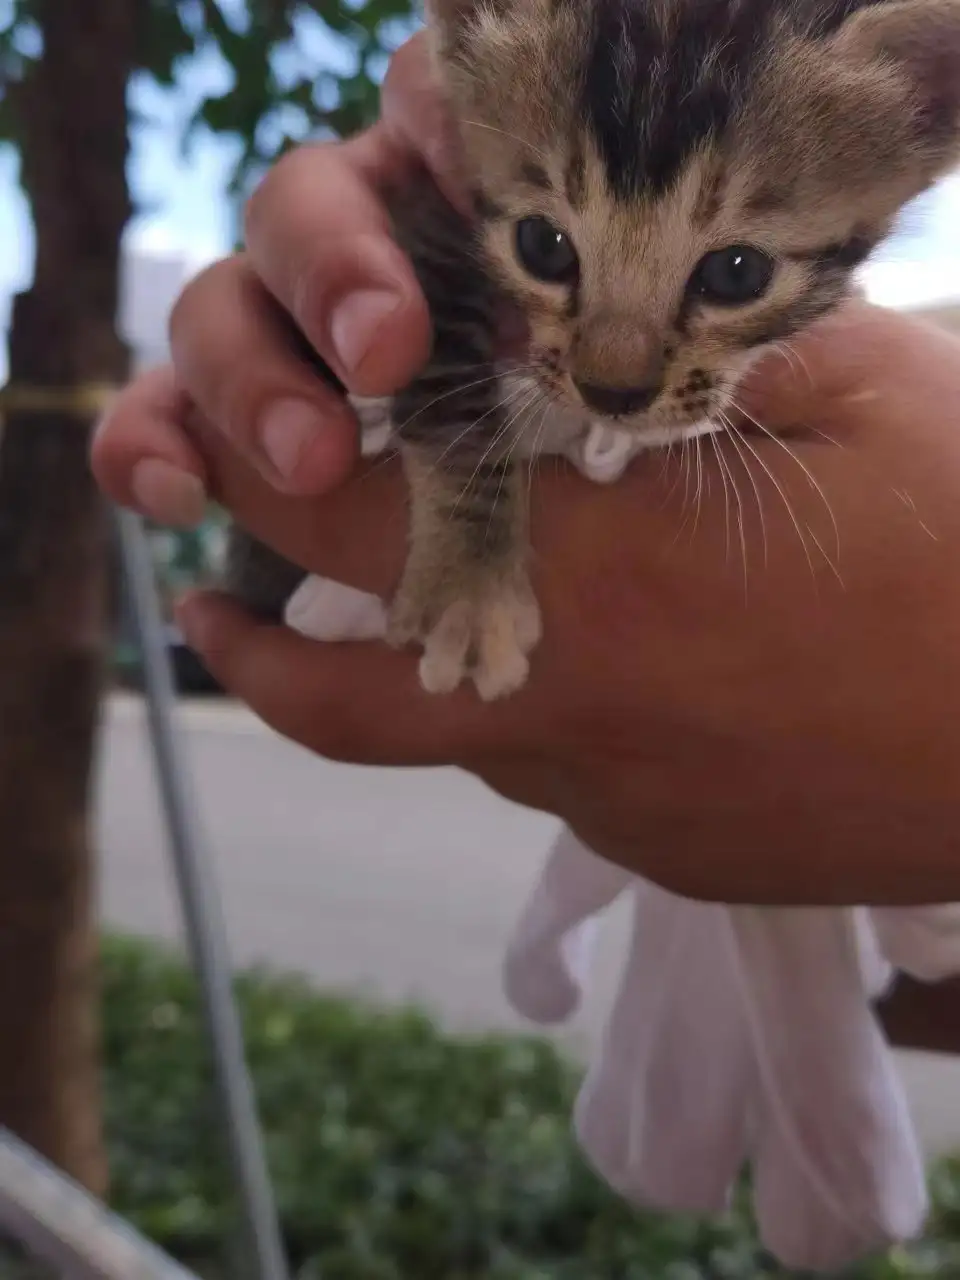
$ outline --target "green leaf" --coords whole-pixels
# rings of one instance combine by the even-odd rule
[[[412,1008],[387,1009],[321,994],[303,981],[257,970],[239,976],[236,988],[285,1238],[297,1277],[474,1280],[775,1280],[792,1274],[776,1265],[758,1242],[745,1194],[725,1216],[705,1219],[637,1211],[620,1199],[589,1172],[571,1135],[570,1114],[579,1076],[548,1041],[515,1035],[458,1036],[449,1034]],[[230,1207],[196,982],[177,954],[144,942],[110,938],[103,947],[106,1101],[114,1204],[143,1230],[202,1274],[228,1280],[229,1270],[217,1270]],[[960,1167],[943,1161],[930,1176],[935,1207],[925,1239],[847,1270],[838,1280],[932,1280],[960,1276],[960,1228],[945,1223],[957,1202]]]
[[[196,33],[187,20],[188,10],[186,5],[172,3],[172,0],[151,0],[145,8],[141,30],[139,54],[142,69],[148,72],[162,85],[174,86],[183,60],[195,54],[198,44]]]
[[[241,0],[228,4],[218,0],[139,0],[138,68],[165,88],[176,89],[197,57],[218,54],[230,71],[231,85],[226,92],[203,96],[183,125],[180,141],[185,148],[201,128],[239,140],[238,159],[229,189],[236,197],[242,194],[252,178],[304,136],[343,136],[369,124],[377,112],[379,75],[400,35],[415,24],[413,0]],[[23,50],[35,12],[35,0],[0,0],[0,86],[16,83],[30,58]],[[6,96],[0,91],[0,141],[16,141],[15,121]],[[318,37],[318,19],[330,33],[330,55]],[[314,48],[320,49],[316,60],[305,66],[307,48],[312,60]],[[295,122],[296,127],[279,127],[284,120]],[[26,43],[37,46],[37,35]]]

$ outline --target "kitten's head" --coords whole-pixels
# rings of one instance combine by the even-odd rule
[[[764,345],[788,336],[841,302],[853,270],[888,232],[900,208],[960,159],[960,0],[432,0],[431,27],[478,195],[486,254],[500,280],[528,318],[537,377],[554,397],[642,432],[681,429],[722,409],[747,365]]]

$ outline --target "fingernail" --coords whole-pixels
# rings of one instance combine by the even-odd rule
[[[375,343],[381,326],[400,307],[401,299],[398,293],[385,290],[363,290],[347,295],[335,309],[331,321],[331,340],[344,371],[353,371],[362,363]]]
[[[137,505],[142,512],[158,523],[182,527],[194,527],[203,521],[206,504],[205,488],[200,478],[160,458],[141,461],[135,468],[131,480],[131,489]]]
[[[319,436],[322,428],[320,415],[316,406],[307,401],[288,399],[273,403],[266,412],[260,434],[261,442],[269,460],[283,478],[290,479],[294,474],[305,452]]]

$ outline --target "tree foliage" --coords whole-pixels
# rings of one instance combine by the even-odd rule
[[[375,113],[377,86],[386,56],[413,25],[412,0],[123,0],[138,8],[139,34],[136,73],[143,73],[162,88],[176,88],[193,62],[214,58],[226,68],[231,82],[226,91],[204,92],[184,127],[184,145],[201,128],[239,139],[242,145],[232,183],[235,192],[287,147],[305,136],[345,135],[367,123]],[[10,109],[18,89],[42,51],[42,33],[37,18],[37,0],[0,0],[0,141],[18,145],[16,114]]]

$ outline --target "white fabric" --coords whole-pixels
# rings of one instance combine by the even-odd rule
[[[960,972],[960,906],[869,910],[728,907],[682,900],[599,858],[568,831],[560,833],[518,923],[504,962],[504,990],[517,1011],[543,1025],[572,1016],[585,994],[599,915],[623,894],[631,898],[633,927],[630,945],[603,1039],[582,1083],[573,1119],[578,1140],[599,1174],[631,1203],[667,1211],[713,1213],[724,1209],[743,1165],[750,1163],[759,1229],[765,1245],[785,1266],[827,1272],[920,1232],[928,1209],[921,1156],[900,1081],[871,1003],[901,970],[926,981]],[[350,588],[311,576],[292,597],[285,612],[288,625],[317,640],[376,639],[384,633],[383,602]],[[617,479],[638,449],[637,442],[599,425],[553,446],[598,483]],[[377,452],[388,440],[372,413],[364,452]]]
[[[891,981],[894,965],[917,978],[960,972],[960,908],[950,907],[869,910],[729,907],[686,901],[622,872],[620,891],[633,895],[633,936],[604,1039],[580,1089],[575,1120],[579,1140],[598,1171],[633,1203],[668,1211],[710,1212],[722,1209],[745,1161],[752,1165],[755,1206],[763,1244],[785,1265],[811,1271],[835,1271],[878,1249],[912,1238],[922,1230],[927,1208],[922,1158],[893,1059],[870,1003]],[[597,913],[612,901],[610,870],[569,832],[561,833],[514,934],[505,965],[507,994],[518,1011],[541,1023],[553,990],[582,992],[588,976],[577,934],[595,935]],[[527,972],[536,973],[536,1001],[526,997]]]

